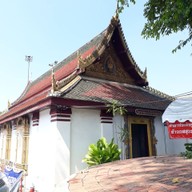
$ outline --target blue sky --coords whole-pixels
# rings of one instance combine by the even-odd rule
[[[0,100],[0,111],[6,109],[8,101],[13,102],[18,98],[24,89],[27,83],[28,73],[28,65],[25,59],[25,55],[29,55],[33,56],[33,61],[30,68],[30,79],[33,80],[51,68],[48,65],[56,60],[61,61],[106,28],[115,12],[116,0],[83,0],[79,1],[59,0],[17,0],[13,1],[9,0],[1,2],[0,9],[0,23],[1,27],[0,34],[0,85],[1,89]],[[192,65],[191,46],[187,46],[173,55],[171,50],[177,46],[178,42],[186,37],[187,33],[185,32],[164,37],[158,41],[151,39],[146,40],[140,35],[145,22],[143,15],[143,3],[138,1],[136,5],[132,5],[123,12],[120,16],[122,26],[127,43],[134,58],[139,67],[143,70],[147,67],[149,85],[152,87],[172,96],[186,92],[192,91],[190,85],[192,81]]]

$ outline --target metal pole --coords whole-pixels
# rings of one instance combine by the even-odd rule
[[[25,56],[25,61],[29,62],[28,63],[28,83],[30,80],[29,74],[30,72],[30,62],[34,61],[33,60],[33,57],[31,56]]]

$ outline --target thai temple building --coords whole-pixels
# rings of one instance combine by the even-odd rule
[[[8,111],[0,115],[0,154],[1,164],[11,164],[24,170],[25,174],[23,182],[27,191],[33,185],[38,192],[55,192],[62,182],[71,175],[87,167],[82,161],[88,150],[88,146],[92,143],[96,143],[101,137],[105,137],[109,143],[112,138],[122,151],[121,155],[121,159],[172,154],[177,154],[183,151],[179,144],[183,142],[170,140],[166,129],[162,122],[162,115],[167,106],[172,102],[173,98],[155,89],[150,87],[147,78],[147,70],[142,71],[136,63],[127,45],[118,16],[114,16],[105,30],[62,61],[57,63],[48,71],[35,80],[28,83],[25,89],[18,99],[10,105]],[[120,106],[127,110],[125,114],[114,114],[108,111],[110,104]],[[122,132],[127,134],[122,141],[121,136]],[[179,147],[174,147],[177,143]]]

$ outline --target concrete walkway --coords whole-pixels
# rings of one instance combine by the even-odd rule
[[[72,178],[68,182],[68,187],[70,192],[138,192],[165,192],[169,191],[174,192],[192,192],[192,160],[185,159],[181,157],[171,156],[160,156],[158,157],[150,157],[122,160],[114,162],[103,164],[102,165],[89,168],[78,173]]]

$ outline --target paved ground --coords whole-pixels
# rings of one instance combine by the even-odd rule
[[[174,192],[192,192],[192,160],[188,160],[181,157],[171,156],[161,156],[159,157],[150,157],[130,159],[113,162],[90,168],[78,173],[72,178],[68,182],[68,187],[70,192],[138,192],[165,192],[169,191]]]

